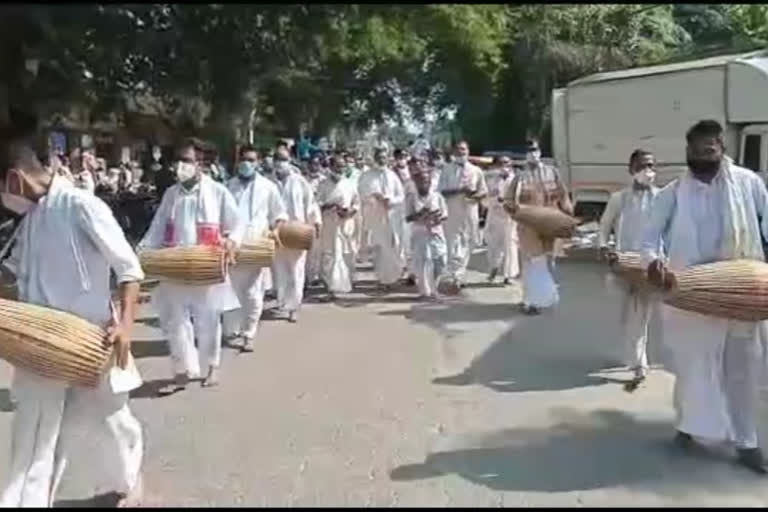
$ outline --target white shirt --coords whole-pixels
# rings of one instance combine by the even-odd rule
[[[198,244],[198,224],[210,224],[218,226],[220,236],[228,235],[235,243],[240,244],[244,227],[239,219],[237,203],[231,193],[222,185],[214,181],[206,175],[202,175],[199,182],[190,190],[177,183],[168,189],[164,194],[159,207],[146,234],[138,246],[142,249],[157,249],[167,245],[166,230],[170,224],[174,233],[174,246],[192,246]]]
[[[227,186],[236,200],[239,215],[249,238],[256,236],[262,236],[280,220],[287,221],[288,217],[285,203],[276,184],[263,176],[256,174],[252,180],[245,182],[238,177],[231,178]]]
[[[721,171],[709,184],[702,183],[689,175],[672,182],[660,191],[656,199],[650,221],[643,237],[642,252],[644,265],[658,258],[657,241],[659,237],[663,238],[665,252],[681,266],[685,266],[722,260],[722,245],[726,227],[723,220],[723,211],[728,208],[728,203],[724,176]],[[764,237],[768,237],[768,191],[760,178],[752,171],[732,165],[730,167],[735,184],[739,188],[736,192],[747,214],[745,232],[753,244],[759,244],[761,230]],[[689,199],[690,225],[680,226],[686,212],[678,212],[678,190],[683,179],[692,185]],[[676,229],[684,229],[691,241],[687,244],[676,236],[671,236]]]
[[[114,271],[119,283],[141,281],[144,277],[139,261],[108,206],[93,194],[75,187],[64,177],[54,176],[49,191],[22,220],[16,245],[6,266],[16,274],[20,300],[69,312],[103,327],[111,318],[110,270]]]
[[[316,201],[312,188],[309,182],[297,172],[293,172],[286,177],[285,182],[279,182],[278,184],[288,217],[291,220],[304,223],[317,224],[321,223],[319,206]]]
[[[615,232],[616,238],[616,250],[638,252],[641,248],[646,227],[650,221],[654,203],[659,191],[656,187],[645,189],[635,189],[634,186],[630,186],[611,195],[600,222],[599,243],[600,247],[606,247],[611,231]]]

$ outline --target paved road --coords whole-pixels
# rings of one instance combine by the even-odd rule
[[[223,383],[214,390],[193,385],[185,392],[158,399],[154,393],[168,372],[167,349],[148,306],[143,312],[135,349],[146,382],[131,404],[146,428],[145,478],[148,505],[166,506],[313,506],[663,506],[768,506],[767,482],[731,464],[721,449],[696,459],[678,457],[669,446],[672,432],[671,377],[659,369],[634,395],[623,391],[621,383],[630,376],[621,369],[622,348],[618,341],[618,293],[605,285],[603,270],[589,264],[563,263],[558,268],[563,303],[557,311],[534,318],[522,317],[513,306],[519,298],[519,288],[476,285],[463,298],[435,305],[415,305],[410,294],[376,296],[367,280],[345,305],[307,304],[298,325],[265,320],[255,354],[242,355],[225,349]],[[60,504],[86,504],[100,470],[85,457],[72,463],[61,490]],[[0,467],[7,467],[9,430],[12,413],[0,413]],[[0,369],[0,387],[8,385],[6,365]],[[768,407],[761,406],[762,425],[768,426]]]

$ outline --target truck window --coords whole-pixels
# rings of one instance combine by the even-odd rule
[[[743,159],[742,165],[745,167],[757,172],[761,171],[760,162],[762,139],[762,135],[756,134],[745,135]]]

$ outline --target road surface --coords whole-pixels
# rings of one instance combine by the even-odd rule
[[[414,304],[412,292],[384,296],[373,293],[369,273],[361,274],[361,287],[342,305],[307,303],[297,325],[265,320],[253,355],[225,349],[221,386],[207,390],[194,383],[184,392],[160,398],[154,393],[169,375],[168,351],[149,305],[143,308],[134,351],[147,384],[136,392],[131,406],[146,428],[145,471],[146,505],[174,506],[767,506],[767,481],[735,466],[720,447],[698,458],[682,458],[671,449],[673,413],[671,402],[672,377],[659,369],[632,395],[621,386],[630,375],[620,367],[624,350],[619,340],[619,294],[605,283],[604,270],[592,264],[564,262],[557,267],[563,303],[556,311],[532,318],[521,316],[513,305],[519,300],[519,287],[488,286],[476,272],[464,297],[433,305]],[[89,460],[87,443],[71,463],[59,494],[59,504],[91,505],[100,470]],[[0,467],[7,468],[12,412],[0,413]],[[9,368],[2,362],[0,387],[8,387]],[[761,403],[761,427],[768,426],[768,408]],[[659,345],[652,345],[652,362],[660,362]],[[483,254],[473,257],[473,268],[483,267]],[[0,392],[0,401],[7,401],[7,390]]]

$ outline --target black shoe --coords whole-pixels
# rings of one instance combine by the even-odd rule
[[[511,280],[509,278],[505,278],[503,281],[503,283],[506,287],[507,286],[511,284]]]
[[[696,447],[696,442],[690,434],[681,431],[677,431],[677,432],[673,441],[674,445],[679,448],[686,452],[689,452]]]
[[[414,286],[416,285],[416,281],[415,276],[411,275],[409,275],[406,280],[406,285],[409,286]]]
[[[488,277],[488,281],[489,283],[493,283],[498,273],[498,269],[497,268],[493,268],[489,273]]]
[[[763,475],[768,474],[768,470],[766,469],[763,455],[760,448],[753,448],[749,449],[738,449],[737,463],[749,469],[755,473]]]
[[[541,310],[538,308],[534,306],[529,306],[524,308],[524,313],[529,316],[536,316],[541,314]]]

